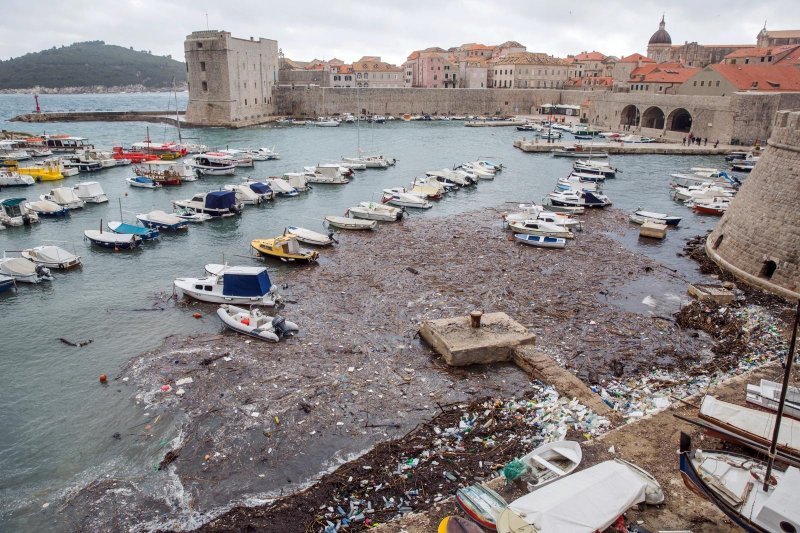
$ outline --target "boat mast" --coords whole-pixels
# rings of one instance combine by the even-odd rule
[[[795,317],[789,351],[785,364],[785,369],[781,392],[777,412],[769,453],[767,467],[763,485],[763,491],[767,492],[769,488],[769,482],[774,464],[781,422],[784,411],[788,387],[795,355],[796,340],[798,327],[800,324],[800,301],[799,299]]]

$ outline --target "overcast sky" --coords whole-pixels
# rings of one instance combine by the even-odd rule
[[[183,39],[192,31],[206,29],[206,12],[210,29],[224,29],[239,37],[262,37],[276,39],[285,56],[300,60],[337,57],[350,63],[364,55],[376,55],[400,65],[411,51],[432,46],[450,47],[469,42],[496,44],[512,39],[526,45],[528,50],[561,56],[596,49],[608,55],[622,56],[635,52],[645,53],[648,39],[656,29],[663,12],[674,45],[689,41],[711,44],[751,44],[766,20],[768,29],[800,29],[800,11],[797,0],[774,0],[758,2],[739,0],[673,1],[573,0],[543,1],[531,0],[306,0],[282,2],[259,0],[204,0],[182,1],[158,0],[77,0],[37,3],[26,0],[0,0],[2,27],[0,34],[0,58],[4,59],[78,41],[97,40],[183,59]]]

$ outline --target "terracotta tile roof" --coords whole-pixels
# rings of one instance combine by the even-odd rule
[[[659,64],[653,63],[649,63],[636,68],[631,72],[630,77],[632,78],[644,76],[650,73],[656,69],[679,69],[684,67],[679,63],[663,63]]]
[[[527,48],[520,43],[515,41],[514,41],[507,41],[494,47],[492,48]]]
[[[800,69],[790,65],[749,65],[727,64],[713,64],[705,68],[716,71],[739,90],[776,91],[800,91]]]
[[[603,61],[607,56],[601,53],[596,51],[590,52],[585,52],[578,54],[574,56],[575,60],[580,61]]]
[[[647,63],[655,63],[655,61],[643,55],[638,53],[634,53],[619,60],[620,63],[636,63],[640,62]]]
[[[420,51],[415,51],[411,53],[407,58],[408,61],[412,61],[418,59],[420,55]]]
[[[585,77],[581,78],[570,78],[566,83],[567,86],[574,87],[609,87],[613,86],[613,77]]]
[[[472,50],[492,50],[496,47],[477,43],[467,43],[458,48],[462,49],[467,51]]]
[[[668,68],[664,69],[660,68],[654,70],[648,74],[644,75],[640,81],[647,83],[665,83],[682,84],[701,70],[699,67],[684,67],[682,68]]]
[[[773,56],[790,51],[794,48],[800,47],[800,45],[785,45],[781,46],[764,48],[757,48],[755,47],[739,49],[725,56],[725,59],[752,57],[760,57]]]
[[[358,61],[353,63],[352,67],[354,71],[363,72],[403,72],[402,68],[380,61],[376,61],[375,58],[365,57]]]

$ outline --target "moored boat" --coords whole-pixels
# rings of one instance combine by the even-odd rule
[[[84,230],[84,237],[92,243],[104,248],[116,250],[131,250],[141,246],[142,240],[139,236],[128,234],[119,234],[107,231],[99,230]]]
[[[568,190],[549,193],[548,198],[550,204],[555,206],[576,207],[595,207],[600,208],[605,207],[611,204],[610,200],[604,195],[596,191],[578,190]]]
[[[49,269],[42,265],[38,265],[29,259],[22,257],[4,257],[0,259],[0,274],[11,277],[17,282],[33,283],[35,284],[44,281],[52,281],[53,277],[50,273]]]
[[[35,179],[28,175],[21,174],[13,170],[0,168],[0,188],[12,186],[27,186],[35,184]]]
[[[554,237],[566,239],[573,239],[575,235],[564,227],[541,220],[534,219],[523,221],[513,221],[508,224],[509,228],[515,233]]]
[[[47,218],[56,218],[69,216],[70,212],[68,208],[59,205],[54,202],[47,200],[37,200],[39,201],[26,202],[24,205],[25,208],[35,213],[40,217]]]
[[[562,238],[546,236],[525,234],[514,234],[514,238],[519,242],[533,246],[547,248],[564,248],[566,245],[566,239]]]
[[[161,183],[156,182],[150,178],[142,176],[137,176],[133,177],[129,177],[124,179],[130,186],[138,188],[156,189],[162,187]]]
[[[60,187],[51,190],[48,194],[40,195],[40,200],[47,200],[55,203],[68,209],[79,209],[84,207],[85,202],[77,196],[74,190],[68,187]]]
[[[273,306],[282,302],[277,287],[271,282],[266,268],[262,267],[232,266],[217,264],[209,264],[204,266],[208,275],[200,278],[176,278],[173,285],[185,295],[198,300],[211,303],[220,303]]]
[[[21,226],[39,222],[39,218],[37,214],[26,206],[26,198],[16,197],[18,198],[8,198],[0,200],[0,225],[11,226]]]
[[[291,197],[298,196],[299,192],[284,179],[272,177],[264,181],[273,192],[275,196],[282,197]]]
[[[297,263],[315,263],[319,256],[319,252],[313,251],[307,251],[300,248],[297,238],[293,235],[287,233],[278,237],[263,239],[255,239],[251,241],[251,248],[263,256],[265,256],[279,259],[284,262]]]
[[[89,182],[81,182],[75,185],[73,188],[75,195],[86,203],[104,203],[109,201],[101,185],[95,181],[91,181]]]
[[[398,208],[372,202],[360,202],[358,206],[352,207],[348,209],[347,214],[355,218],[367,219],[368,220],[393,222],[401,220],[405,212],[403,208]]]
[[[421,209],[427,209],[432,207],[431,203],[421,196],[414,193],[407,192],[405,188],[397,187],[396,188],[384,189],[383,194],[382,201],[397,207]]]
[[[236,166],[230,157],[225,154],[219,153],[204,153],[195,156],[190,164],[194,170],[203,175],[217,176],[220,175],[231,175],[235,174]]]
[[[183,208],[195,213],[201,213],[210,215],[213,217],[227,217],[241,214],[243,205],[236,200],[236,193],[230,191],[213,191],[206,193],[195,194],[191,199],[173,201],[174,208]]]
[[[338,216],[326,216],[325,221],[328,225],[338,229],[355,230],[374,230],[377,226],[377,222],[374,220],[366,220],[357,218]]]
[[[57,159],[49,159],[35,165],[12,167],[11,170],[23,175],[29,176],[37,181],[55,181],[63,179],[65,176],[61,169],[61,165]]]
[[[284,319],[280,316],[273,317],[265,315],[257,308],[245,309],[229,304],[223,304],[217,310],[217,315],[228,329],[259,339],[278,343],[281,338],[293,336],[299,329],[298,325]]]
[[[120,221],[108,221],[107,226],[111,232],[118,234],[127,234],[139,236],[144,241],[154,240],[160,237],[160,233],[157,229],[144,227],[125,223]]]
[[[57,246],[51,245],[44,245],[22,250],[21,256],[35,263],[48,268],[61,269],[70,269],[81,265],[81,257],[67,251]]]
[[[300,227],[294,226],[288,226],[286,229],[286,233],[295,237],[301,243],[317,246],[329,246],[336,242],[331,232],[327,235]]]
[[[668,214],[652,212],[643,210],[639,210],[635,211],[635,215],[642,217],[646,219],[670,226],[678,226],[681,220],[681,217],[669,215]]]
[[[188,222],[176,215],[159,210],[154,210],[144,214],[137,214],[136,216],[137,220],[147,227],[162,230],[169,230],[173,231],[177,230],[188,229]]]

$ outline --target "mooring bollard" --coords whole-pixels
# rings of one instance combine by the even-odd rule
[[[482,311],[472,311],[470,314],[470,319],[471,327],[474,328],[479,328],[481,324]]]

